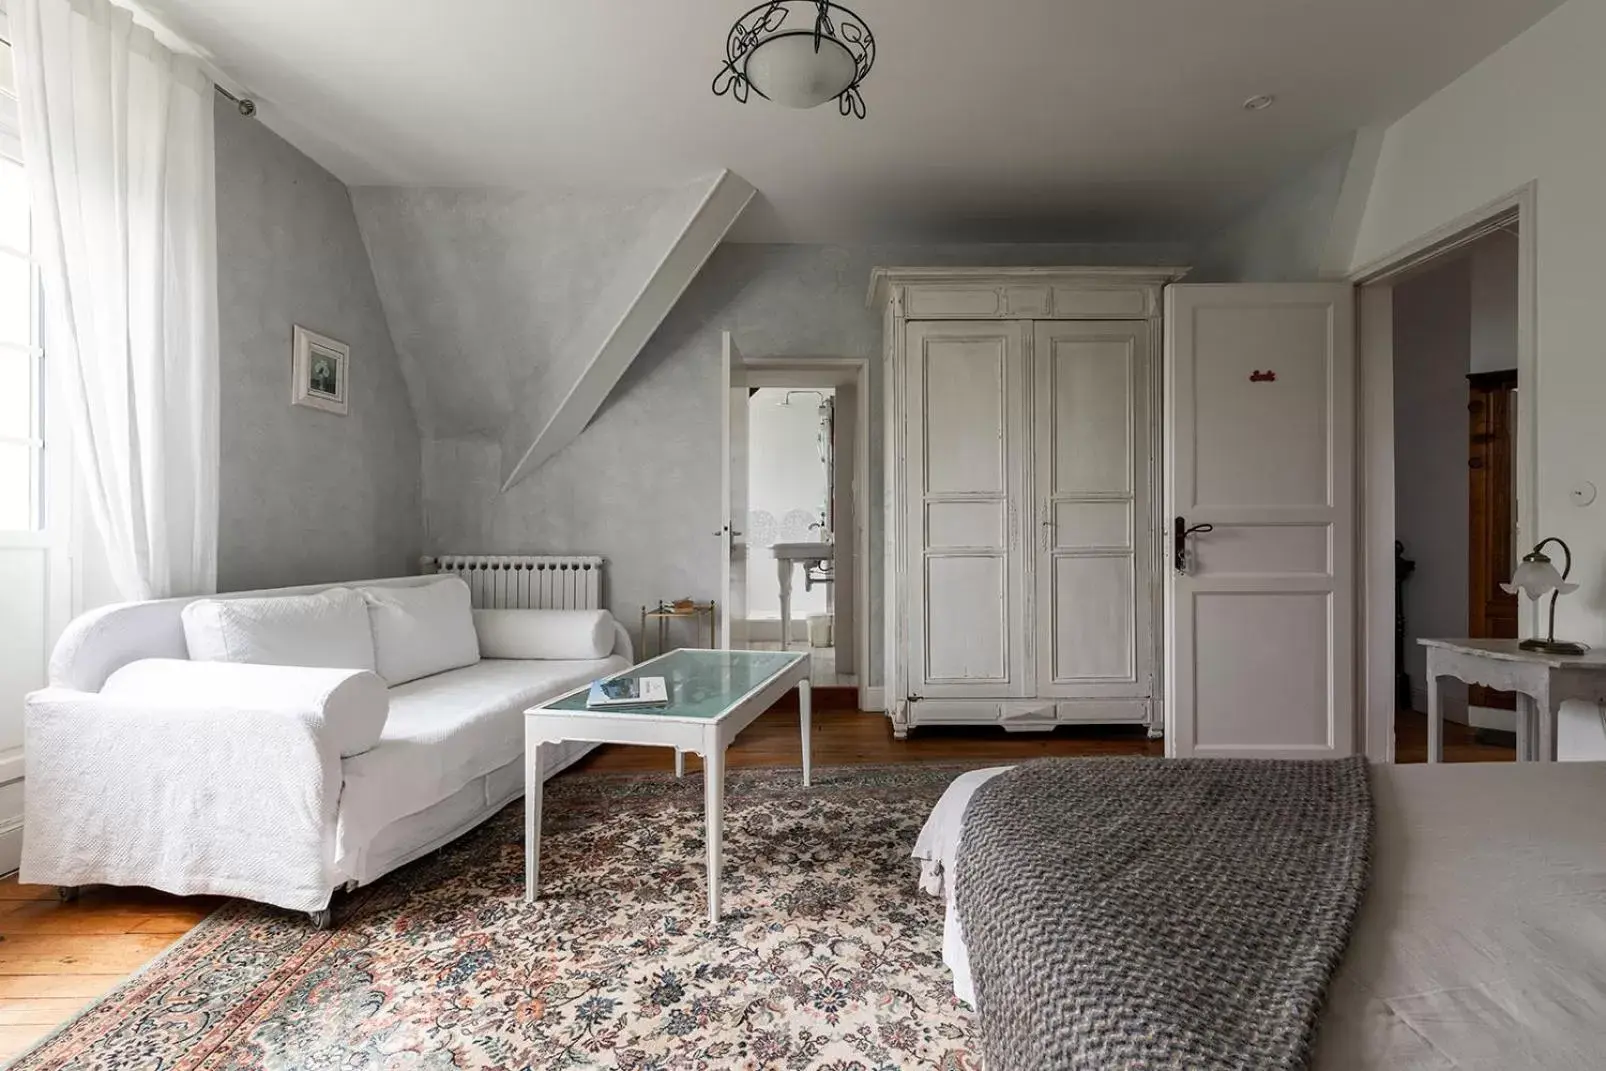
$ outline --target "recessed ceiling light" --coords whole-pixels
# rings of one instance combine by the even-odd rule
[[[1276,101],[1276,96],[1268,94],[1262,94],[1251,97],[1244,101],[1242,106],[1245,111],[1262,111],[1272,106]]]

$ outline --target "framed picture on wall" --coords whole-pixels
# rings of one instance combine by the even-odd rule
[[[349,347],[345,344],[295,324],[293,333],[292,388],[292,403],[342,415],[348,412],[349,386]]]

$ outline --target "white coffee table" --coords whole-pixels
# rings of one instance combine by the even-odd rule
[[[589,684],[526,711],[526,902],[533,902],[538,894],[542,793],[540,744],[572,740],[673,747],[677,777],[683,773],[684,752],[700,754],[704,763],[709,920],[717,923],[720,917],[724,752],[736,735],[794,686],[799,690],[803,784],[811,782],[811,694],[808,653],[681,649],[638,664],[617,677],[662,676],[667,681],[670,703],[665,708],[648,710],[593,710],[586,708]]]

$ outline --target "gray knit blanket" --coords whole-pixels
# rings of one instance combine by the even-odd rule
[[[1343,954],[1366,883],[1373,819],[1367,760],[1313,761],[1048,759],[1023,765],[982,785],[966,809],[954,888],[975,987],[987,1071],[1058,1071],[1062,1069],[1239,1069],[1265,1071],[1306,1067],[1326,987]]]

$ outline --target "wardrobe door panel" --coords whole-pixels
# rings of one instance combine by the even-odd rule
[[[1035,558],[1036,694],[1046,697],[1147,697],[1151,689],[1154,645],[1150,403],[1152,351],[1147,323],[1118,321],[1105,323],[1037,323],[1034,341],[1034,429],[1033,478],[1038,540]]]
[[[1018,322],[912,322],[907,326],[903,372],[907,403],[904,446],[908,558],[905,562],[910,694],[926,698],[1004,698],[1026,694],[1025,589],[1020,529],[1024,488],[1026,326]]]

